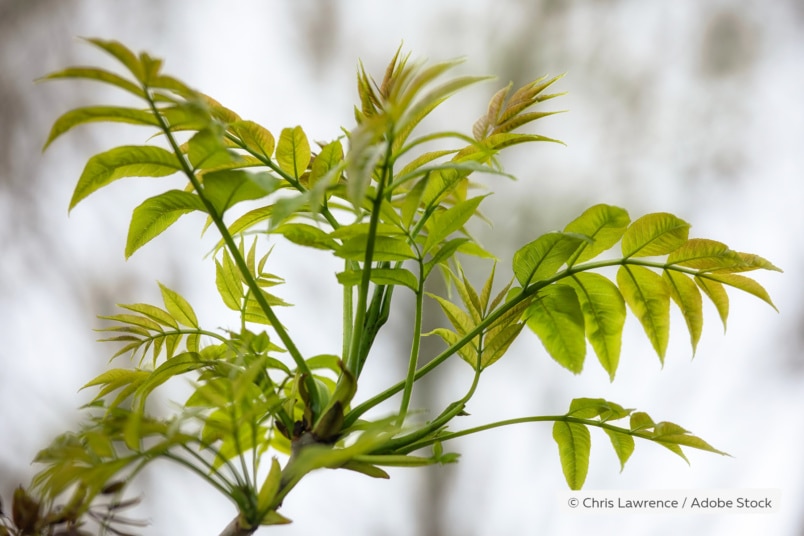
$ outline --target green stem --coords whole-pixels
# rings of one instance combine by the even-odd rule
[[[353,327],[354,331],[349,354],[346,364],[346,368],[357,377],[359,376],[361,349],[365,330],[368,296],[373,259],[375,242],[381,207],[384,199],[384,186],[391,176],[391,162],[393,139],[388,139],[387,146],[380,178],[378,183],[369,223],[369,227],[361,281],[359,286],[357,308]]]
[[[419,284],[416,290],[416,301],[415,308],[414,329],[412,337],[412,342],[407,373],[398,418],[398,424],[402,426],[408,410],[411,398],[419,354],[422,328],[423,312],[424,282],[425,282],[423,261],[422,263],[421,257],[418,262],[419,266]]]
[[[456,432],[442,434],[434,438],[430,438],[410,444],[396,452],[404,454],[429,446],[437,442],[442,442],[500,427],[518,424],[536,422],[561,422],[574,423],[592,426],[648,440],[654,440],[651,434],[632,430],[612,425],[598,420],[584,419],[567,415],[554,415],[550,416],[534,416],[510,419],[479,426]]]
[[[473,381],[465,396],[449,405],[437,418],[421,428],[404,436],[399,437],[384,444],[382,448],[372,454],[393,453],[400,452],[408,446],[416,443],[422,439],[432,435],[447,424],[464,410],[465,404],[471,399],[478,385],[481,372],[478,367],[475,372]],[[411,452],[406,449],[405,452]]]
[[[182,170],[189,180],[222,237],[248,287],[253,294],[256,301],[299,369],[305,376],[308,389],[314,407],[318,407],[318,393],[310,369],[294,342],[280,322],[262,292],[258,284],[249,271],[248,266],[223,220],[211,202],[204,194],[202,186],[186,158],[181,151],[169,127],[162,116],[149,92],[149,87],[143,87],[151,110],[158,122],[181,166]]]

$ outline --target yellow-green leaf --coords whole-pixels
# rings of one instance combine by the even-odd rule
[[[715,306],[721,319],[725,331],[727,325],[727,321],[729,310],[729,299],[727,293],[720,282],[719,282],[697,275],[695,278],[695,282],[704,292],[708,296]]]
[[[141,82],[145,82],[145,72],[143,64],[136,54],[118,41],[110,40],[104,40],[96,38],[87,38],[86,40],[105,51],[119,61]]]
[[[641,217],[632,223],[624,233],[621,246],[624,257],[639,257],[663,255],[671,253],[687,241],[690,225],[686,222],[669,213],[652,213]]]
[[[267,172],[253,173],[237,169],[230,169],[206,173],[203,178],[204,194],[213,205],[218,215],[223,215],[226,210],[238,203],[245,201],[260,199],[273,192],[278,188],[280,181]]]
[[[167,311],[152,305],[141,303],[135,304],[122,304],[118,306],[144,315],[164,326],[173,328],[177,328],[179,326]]]
[[[74,78],[92,80],[109,84],[125,90],[139,97],[144,98],[145,94],[141,88],[136,84],[129,80],[124,78],[117,74],[103,69],[91,67],[72,67],[57,72],[51,73],[39,80],[46,80],[69,79]]]
[[[693,435],[682,427],[676,424],[669,422],[660,422],[655,425],[651,439],[662,444],[667,447],[674,446],[686,446],[719,454],[724,455],[728,454],[713,447],[699,437]]]
[[[694,354],[702,332],[703,324],[702,298],[699,289],[690,277],[680,272],[673,270],[665,270],[663,276],[670,291],[670,295],[681,311],[687,325],[690,335],[691,343]]]
[[[374,239],[372,261],[393,261],[415,259],[415,254],[405,240],[387,236],[376,236]],[[335,254],[340,257],[349,260],[364,261],[365,259],[368,239],[367,235],[353,237],[345,241],[342,245],[335,250]]]
[[[545,279],[555,274],[558,269],[563,265],[578,248],[583,241],[578,236],[554,232],[542,236],[518,250],[513,257],[513,272],[523,288],[533,282]]]
[[[343,160],[344,155],[342,146],[340,141],[336,140],[324,146],[319,154],[312,160],[309,182],[310,187],[314,186],[319,180],[326,177],[331,173],[328,179],[328,184],[337,184],[342,174]]]
[[[58,137],[79,125],[91,122],[106,121],[152,126],[159,126],[158,122],[150,111],[124,107],[112,106],[91,106],[74,109],[65,113],[54,122],[43,149],[44,150]]]
[[[188,302],[179,294],[160,283],[159,283],[164,303],[167,310],[176,321],[183,325],[194,328],[198,328],[198,321],[194,311]],[[188,340],[188,350],[190,350],[189,338]]]
[[[611,443],[620,462],[621,466],[621,473],[624,468],[626,463],[635,449],[635,443],[634,439],[631,435],[604,428],[605,433],[609,436]]]
[[[276,150],[276,159],[280,169],[298,180],[310,164],[311,152],[308,140],[304,132],[300,126],[282,129]]]
[[[525,323],[514,323],[506,326],[498,330],[493,337],[486,337],[481,360],[481,364],[482,368],[486,368],[501,358],[520,333]]]
[[[485,196],[479,196],[459,203],[441,212],[437,212],[430,220],[428,226],[429,232],[424,244],[422,252],[426,254],[450,235],[454,232],[462,228],[467,221],[474,215]]]
[[[225,305],[229,308],[235,311],[240,311],[242,300],[244,295],[240,272],[229,254],[227,250],[223,250],[222,262],[215,260],[216,268],[216,286],[221,297]]]
[[[148,199],[134,209],[128,233],[125,251],[126,258],[130,257],[136,251],[163,232],[174,223],[183,215],[195,210],[206,212],[205,206],[198,196],[190,192],[178,190],[170,190]]]
[[[228,127],[240,140],[248,151],[256,155],[262,159],[270,160],[274,152],[275,142],[273,135],[266,129],[253,121],[241,120],[229,124]]]
[[[645,267],[628,265],[619,267],[617,278],[618,285],[626,302],[641,324],[654,349],[663,363],[669,337],[669,327],[670,317],[669,313],[670,291],[662,277]]]
[[[403,268],[376,268],[371,271],[370,280],[379,285],[403,285],[415,291],[418,287],[418,280],[412,272]],[[362,279],[362,271],[347,271],[336,274],[339,283],[344,285],[351,286],[359,284]]]
[[[268,474],[262,484],[258,493],[257,506],[258,510],[266,510],[277,505],[272,504],[281,484],[281,468],[276,456],[271,459],[271,467]]]
[[[583,367],[586,351],[586,342],[584,334],[584,319],[578,299],[574,289],[565,285],[551,285],[541,290],[525,313],[528,327],[539,337],[548,353],[562,366],[576,374],[580,373]]]
[[[79,179],[70,202],[69,209],[73,208],[82,200],[95,191],[118,179],[128,177],[161,177],[173,174],[181,169],[180,163],[174,154],[164,149],[154,146],[121,146],[96,155],[89,159]]]
[[[698,277],[707,279],[728,285],[753,295],[761,299],[778,311],[764,287],[754,280],[747,277],[735,274],[723,273],[709,273]]]
[[[592,239],[592,243],[582,243],[569,261],[568,265],[576,264],[595,257],[599,254],[613,246],[623,235],[630,222],[630,217],[624,209],[610,205],[598,204],[588,209],[565,227],[564,232],[569,233],[575,233],[585,235]]]
[[[289,241],[296,244],[313,248],[327,250],[333,250],[338,244],[326,232],[319,228],[308,224],[298,223],[284,223],[275,228],[272,232],[283,235]]]
[[[591,447],[591,439],[589,431],[585,425],[570,422],[556,421],[553,426],[553,437],[558,446],[560,462],[567,483],[571,489],[576,490],[581,489],[585,481],[588,471],[589,458]]]

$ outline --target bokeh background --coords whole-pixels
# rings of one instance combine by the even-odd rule
[[[583,375],[573,376],[549,360],[535,336],[523,334],[507,357],[486,372],[465,426],[516,416],[563,413],[573,396],[604,397],[687,427],[734,457],[690,452],[691,467],[659,446],[640,443],[622,474],[605,435],[594,433],[588,489],[621,490],[778,488],[783,493],[779,511],[768,515],[584,515],[568,513],[559,501],[565,488],[549,424],[500,429],[450,444],[463,455],[457,466],[393,471],[390,482],[325,470],[308,477],[282,507],[294,524],[263,530],[267,534],[478,536],[534,534],[741,534],[804,535],[804,418],[804,309],[802,305],[804,167],[804,2],[799,0],[636,1],[485,0],[381,2],[346,0],[161,2],[157,0],[2,0],[0,12],[0,496],[6,499],[37,470],[29,461],[55,435],[78,424],[79,408],[92,394],[76,390],[106,366],[111,349],[95,343],[96,314],[113,314],[115,303],[159,301],[156,279],[185,294],[208,327],[227,325],[223,307],[209,290],[215,275],[203,258],[209,244],[198,241],[199,221],[183,222],[124,263],[123,246],[130,210],[156,190],[153,181],[132,179],[99,193],[67,216],[70,193],[87,157],[119,143],[144,143],[143,131],[121,127],[83,127],[39,153],[53,119],[72,107],[122,98],[112,90],[81,83],[33,84],[35,77],[75,64],[114,64],[76,36],[111,38],[166,59],[166,70],[275,132],[300,123],[311,139],[330,140],[352,124],[357,59],[378,76],[400,43],[416,57],[434,60],[467,57],[461,72],[497,75],[498,81],[475,87],[435,116],[430,125],[468,131],[496,89],[510,80],[520,84],[544,74],[567,73],[556,88],[569,94],[549,104],[570,112],[539,121],[538,132],[567,142],[515,148],[503,162],[519,182],[483,178],[495,194],[483,204],[495,226],[474,231],[501,260],[543,232],[561,228],[590,204],[604,202],[627,207],[633,218],[650,211],[669,211],[693,223],[692,235],[720,240],[736,249],[762,254],[787,272],[759,274],[780,312],[747,295],[732,292],[732,311],[725,337],[713,307],[705,307],[706,330],[693,360],[682,318],[675,314],[669,351],[663,368],[633,319],[628,321],[620,369],[613,384],[591,357]],[[151,522],[142,534],[217,534],[235,513],[226,501],[171,465],[156,465],[138,481],[144,501],[136,513]],[[321,304],[338,296],[328,261],[288,246],[273,253],[273,271],[289,280],[281,295],[299,306],[284,313],[305,354],[339,349],[338,324]],[[388,385],[404,368],[409,310],[404,299],[366,372],[363,394]],[[464,392],[469,367],[455,362],[417,390],[416,405],[440,408]],[[480,282],[489,265],[468,266],[471,276]],[[434,326],[443,320],[431,309],[426,320]]]

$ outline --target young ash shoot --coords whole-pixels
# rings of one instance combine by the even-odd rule
[[[162,304],[123,304],[119,313],[106,316],[103,340],[119,344],[110,368],[83,386],[97,393],[80,428],[59,436],[35,458],[42,468],[30,487],[14,496],[13,518],[0,517],[0,534],[87,534],[84,524],[94,518],[111,535],[131,531],[117,511],[133,503],[123,497],[138,473],[155,460],[169,460],[187,469],[231,501],[236,513],[220,535],[249,535],[262,526],[291,522],[280,512],[284,499],[307,474],[321,468],[352,470],[377,478],[389,478],[385,468],[451,463],[459,456],[443,449],[450,439],[518,423],[550,422],[568,487],[580,490],[587,476],[592,428],[603,430],[623,467],[639,441],[652,441],[685,458],[684,447],[725,454],[680,426],[600,398],[572,399],[566,415],[512,417],[470,429],[453,429],[453,420],[468,407],[485,370],[501,359],[520,334],[533,331],[551,358],[575,375],[583,371],[589,348],[613,382],[620,362],[623,327],[630,310],[662,362],[667,350],[671,304],[681,310],[694,352],[702,333],[704,297],[713,303],[724,326],[729,312],[728,287],[749,293],[774,306],[765,289],[745,273],[779,269],[760,256],[734,251],[719,241],[689,237],[690,224],[671,213],[653,213],[634,218],[623,208],[599,203],[571,219],[562,230],[532,237],[511,259],[512,281],[495,282],[496,259],[465,231],[486,198],[473,181],[505,177],[498,155],[513,145],[557,140],[520,130],[553,113],[540,106],[562,94],[551,92],[559,78],[541,78],[516,89],[509,85],[496,92],[470,133],[422,131],[421,121],[454,94],[487,78],[449,75],[457,62],[420,64],[398,50],[379,80],[358,68],[355,124],[332,141],[312,143],[299,125],[269,131],[162,71],[162,61],[113,41],[86,40],[119,62],[119,71],[74,66],[46,76],[45,80],[86,79],[112,86],[129,95],[132,106],[92,105],[68,111],[56,120],[44,146],[85,123],[120,122],[145,128],[148,143],[111,148],[88,159],[69,204],[71,210],[99,189],[127,177],[179,178],[184,187],[166,189],[134,208],[124,252],[129,258],[185,215],[198,212],[200,227],[220,238],[212,256],[217,275],[209,287],[240,320],[235,329],[219,330],[201,326],[190,302],[161,283]],[[310,256],[335,256],[341,271],[317,275],[340,289],[340,303],[312,302],[298,307],[328,307],[343,320],[342,338],[324,355],[305,355],[296,343],[303,334],[292,332],[281,322],[283,277],[273,272],[272,245],[283,240],[306,247]],[[358,394],[362,371],[375,356],[372,345],[392,315],[413,317],[407,373],[381,392]],[[462,359],[474,373],[464,395],[442,408],[429,408],[432,419],[423,423],[412,411],[411,400],[418,381],[449,360]],[[150,413],[149,398],[177,377],[194,387],[168,418]],[[421,314],[428,299],[440,307],[448,323],[424,334]],[[470,262],[485,267],[489,277],[476,287],[461,269]],[[436,355],[422,355],[421,339],[438,336],[444,349]],[[449,291],[440,296],[424,290],[432,277],[443,277]],[[397,401],[395,414],[380,414],[372,409],[389,400]],[[398,310],[394,297],[412,295],[412,310]]]

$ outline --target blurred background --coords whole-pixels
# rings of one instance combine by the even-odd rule
[[[606,436],[595,429],[587,489],[625,490],[778,488],[783,497],[775,514],[585,515],[568,513],[559,501],[566,490],[549,424],[499,429],[447,445],[462,454],[459,465],[393,472],[390,482],[325,470],[309,476],[290,496],[281,511],[295,523],[263,530],[267,534],[477,536],[527,534],[743,534],[804,535],[804,419],[804,310],[802,306],[804,167],[804,0],[676,2],[521,0],[469,0],[433,2],[301,1],[163,2],[156,0],[1,0],[0,5],[0,449],[0,494],[5,500],[37,470],[29,460],[57,434],[77,425],[80,405],[92,397],[78,388],[106,367],[111,348],[96,343],[97,314],[114,314],[114,303],[159,302],[156,279],[186,295],[207,327],[225,326],[225,309],[209,290],[215,274],[204,258],[209,243],[198,241],[199,221],[183,221],[125,263],[122,253],[130,211],[155,190],[154,181],[136,178],[108,188],[66,215],[70,194],[87,158],[118,143],[145,143],[142,129],[82,126],[41,154],[52,120],[70,108],[122,98],[112,90],[78,82],[32,83],[38,76],[76,64],[116,65],[76,36],[112,38],[166,60],[165,70],[275,132],[299,123],[314,140],[330,140],[352,124],[357,60],[378,77],[400,43],[416,57],[436,61],[464,56],[463,73],[497,75],[497,81],[477,86],[436,114],[430,125],[468,132],[495,90],[511,81],[518,85],[545,74],[567,73],[555,88],[569,93],[546,107],[570,111],[538,122],[535,131],[567,142],[514,148],[503,161],[519,182],[489,176],[481,179],[495,193],[483,206],[495,226],[474,229],[481,241],[502,259],[497,275],[510,278],[509,260],[516,248],[547,231],[561,228],[589,205],[601,202],[624,206],[634,218],[651,211],[669,211],[693,224],[691,235],[719,240],[738,250],[759,253],[787,272],[758,274],[781,313],[750,296],[731,291],[732,312],[725,337],[713,306],[705,305],[705,331],[693,360],[682,318],[674,313],[668,354],[662,367],[633,318],[629,318],[618,377],[613,384],[591,356],[582,375],[574,377],[549,359],[534,335],[523,334],[505,358],[485,373],[478,393],[467,409],[466,427],[511,417],[563,413],[574,396],[602,397],[682,425],[734,457],[689,452],[691,467],[659,446],[640,442],[622,474]],[[170,464],[155,466],[138,481],[144,501],[136,514],[152,523],[142,534],[217,534],[235,514],[231,505]],[[289,246],[272,254],[273,272],[288,278],[281,297],[300,306],[281,312],[306,354],[338,351],[339,322],[308,303],[339,297],[327,260]],[[409,303],[404,298],[361,383],[362,395],[388,386],[402,372],[408,349]],[[457,361],[417,390],[415,404],[439,410],[466,390],[469,368]],[[490,264],[468,265],[470,276],[480,285]],[[440,312],[429,310],[428,325],[441,323]]]

